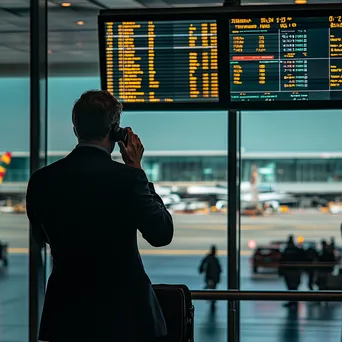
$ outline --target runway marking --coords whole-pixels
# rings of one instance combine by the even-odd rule
[[[212,225],[214,226],[204,226],[196,225],[198,226],[192,225],[184,225],[184,229],[199,230],[218,231],[227,231],[227,225],[222,226],[216,225],[218,226]],[[242,225],[241,227],[241,231],[245,231],[264,230],[270,230],[275,228],[274,226],[270,226],[252,225]],[[177,227],[175,229],[177,232]]]
[[[241,231],[253,231],[257,230],[255,231],[262,230],[271,230],[275,228],[271,226],[256,226],[250,225],[252,226],[241,226]]]
[[[9,247],[8,249],[8,253],[11,254],[27,254],[29,253],[29,249],[27,248],[17,248]]]
[[[145,249],[141,249],[140,252],[141,255],[153,255],[174,256],[202,256],[207,254],[208,250],[207,249],[203,250],[161,250]],[[252,251],[250,250],[241,250],[240,255],[243,256],[248,256],[252,255]],[[226,250],[220,250],[216,253],[220,256],[226,256],[228,255],[228,251]]]
[[[186,249],[182,250],[182,249],[178,250],[168,249],[140,249],[140,254],[142,255],[146,255],[150,256],[154,255],[165,256],[197,256],[204,255],[208,253],[208,249],[200,250],[192,250]],[[27,254],[29,253],[29,249],[27,248],[8,248],[8,253],[11,254]],[[251,250],[241,250],[240,256],[249,256],[253,253],[252,252]],[[227,251],[225,250],[219,250],[217,254],[221,256],[227,256]]]
[[[295,230],[310,230],[314,231],[319,230],[328,230],[335,229],[335,226],[321,225],[307,225],[289,224],[283,223],[279,225],[271,224],[268,223],[264,225],[241,225],[241,231],[276,230],[288,229]],[[192,230],[196,230],[219,231],[227,231],[227,225],[222,226],[220,225],[215,226],[215,225],[211,226],[191,225],[185,225],[179,229],[185,230],[187,229]],[[177,231],[177,225],[176,228]]]

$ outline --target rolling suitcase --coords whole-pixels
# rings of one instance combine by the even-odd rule
[[[157,297],[163,313],[166,322],[168,334],[167,336],[158,339],[158,342],[194,342],[194,307],[192,303],[191,294],[189,288],[185,285],[176,285],[154,284],[153,288]]]
[[[342,275],[335,275],[329,274],[331,275],[326,275],[326,280],[325,278],[326,284],[324,285],[326,285],[324,290],[331,291],[338,291],[342,290]]]

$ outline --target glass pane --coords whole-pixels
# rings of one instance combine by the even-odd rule
[[[175,230],[174,240],[169,246],[159,249],[150,246],[139,234],[139,246],[145,268],[153,283],[186,284],[191,289],[202,289],[206,286],[204,274],[199,273],[200,264],[212,245],[216,245],[218,257],[223,271],[217,289],[227,289],[227,218],[226,214],[227,198],[227,161],[226,156],[227,114],[223,112],[204,112],[196,113],[179,111],[167,113],[141,113],[123,112],[121,126],[131,126],[139,135],[145,147],[143,167],[150,181],[154,182],[156,189],[173,215]],[[99,87],[99,79],[95,77],[75,77],[61,78],[49,77],[49,164],[65,156],[77,144],[72,130],[71,117],[71,109],[75,100],[86,90]],[[196,311],[204,317],[207,313],[207,305],[202,303]],[[117,146],[113,154],[113,159],[122,162]],[[220,315],[227,309],[223,304],[219,310]]]
[[[270,342],[319,342],[323,340],[327,342],[339,342],[341,339],[341,327],[342,307],[340,302],[300,302],[296,304],[291,308],[283,307],[288,303],[282,302],[251,302],[250,301],[241,303],[241,342],[257,342],[261,341]]]
[[[339,127],[342,123],[341,111],[314,111],[242,112],[242,134],[243,158],[241,197],[242,216],[241,237],[241,262],[242,266],[241,281],[241,289],[258,290],[285,290],[289,288],[302,290],[321,289],[325,286],[332,287],[337,278],[333,277],[340,272],[341,249],[342,245],[340,227],[341,218],[339,215],[342,211],[340,201],[342,190],[341,173],[342,161],[340,133]],[[289,236],[293,237],[294,247],[286,249]],[[289,277],[293,272],[297,274],[293,285],[289,285]],[[325,284],[319,281],[331,276],[331,284]],[[324,239],[326,245],[321,244]]]
[[[201,113],[179,112],[177,113],[149,113],[145,115],[127,113],[123,115],[122,124],[131,126],[136,130],[144,143],[146,150],[144,160],[145,170],[150,178],[154,177],[156,188],[173,214],[175,229],[175,236],[173,241],[169,246],[159,249],[152,248],[145,240],[139,238],[139,244],[147,272],[152,277],[153,282],[172,283],[184,283],[192,289],[202,289],[205,285],[204,278],[198,272],[202,258],[207,254],[211,245],[216,245],[223,272],[218,288],[225,289],[227,284],[225,260],[226,252],[226,199],[227,193],[226,186],[227,162],[222,152],[220,156],[215,156],[215,150],[219,147],[224,148],[227,124],[225,113],[221,112]],[[218,206],[221,213],[213,212]],[[216,205],[221,202],[220,206]]]
[[[1,115],[0,134],[0,294],[0,308],[1,312],[0,327],[0,341],[9,341],[28,342],[28,317],[29,303],[28,240],[29,225],[25,212],[25,195],[29,172],[29,115],[30,105],[29,99],[30,91],[29,68],[30,49],[29,24],[29,2],[22,1],[22,7],[12,6],[12,1],[2,1],[0,13],[1,18],[0,31],[0,86],[1,92],[0,111]]]
[[[217,289],[227,289],[227,216],[227,160],[226,156],[227,128],[227,112],[186,112],[180,111],[168,113],[143,113],[123,112],[121,126],[131,126],[139,135],[145,147],[143,166],[149,180],[154,182],[156,189],[173,215],[175,227],[175,236],[173,242],[165,248],[154,248],[139,236],[139,246],[146,271],[153,283],[186,284],[191,289],[203,289],[206,285],[204,273],[199,273],[201,262],[208,253],[211,246],[215,244],[222,273]],[[65,77],[62,68],[60,71],[62,75],[57,77],[52,51],[50,63],[49,92],[48,149],[48,163],[50,164],[67,155],[76,146],[76,139],[72,131],[71,110],[76,99],[86,90],[100,88],[99,75],[86,77],[72,76]],[[211,306],[204,303],[198,306],[197,313],[205,317]],[[121,156],[116,146],[112,158],[122,163]],[[226,306],[222,305],[217,310],[217,316],[222,316],[226,311]],[[200,326],[210,330],[211,321],[204,321]],[[205,337],[198,337],[197,341],[206,341]],[[220,334],[226,336],[222,327]],[[80,69],[75,65],[75,72]],[[203,332],[204,336],[209,332]]]
[[[212,245],[217,246],[217,256],[222,268],[222,272],[217,289],[227,289],[227,167],[227,112],[163,112],[155,113],[127,112],[123,111],[121,126],[131,126],[142,140],[145,148],[143,167],[149,180],[154,183],[156,190],[172,214],[175,226],[175,234],[173,242],[164,248],[154,248],[139,236],[139,246],[145,268],[153,283],[186,284],[191,289],[203,289],[206,285],[204,273],[199,273],[201,262],[208,253]],[[66,156],[75,146],[77,142],[72,129],[71,112],[75,100],[86,90],[100,88],[98,57],[93,51],[97,51],[97,27],[95,18],[97,11],[80,13],[78,20],[83,22],[81,26],[75,19],[66,24],[63,13],[71,16],[73,2],[70,7],[57,10],[51,7],[49,11],[49,40],[48,147],[48,163],[50,164]],[[211,336],[214,329],[214,336],[219,336],[219,341],[226,340],[226,325],[223,320],[226,315],[226,304],[217,302],[216,322],[209,318],[211,303],[203,302],[196,305],[196,341],[205,342]],[[117,146],[112,155],[113,160],[123,162]],[[219,325],[216,330],[212,326]]]
[[[195,308],[195,341],[202,342],[227,342],[227,333],[228,329],[227,318],[227,303],[222,301],[217,301],[215,305],[216,305],[216,310],[214,311],[211,310],[211,301],[193,301]]]

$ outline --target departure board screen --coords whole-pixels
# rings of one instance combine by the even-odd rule
[[[263,102],[268,101],[327,101],[342,100],[342,15],[334,15],[318,17],[295,17],[287,16],[257,17],[252,14],[252,17],[234,18],[230,17],[229,21],[230,79],[230,102],[255,101]]]
[[[124,103],[164,103],[219,102],[217,24],[216,20],[171,20],[149,21],[106,21],[104,25],[105,45],[105,86],[117,99]]]

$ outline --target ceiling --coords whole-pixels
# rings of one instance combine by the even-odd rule
[[[145,8],[160,7],[221,6],[223,0],[91,0],[69,0],[72,6],[62,7],[62,0],[48,0],[48,46],[49,70],[51,74],[63,75],[90,74],[98,74],[97,16],[100,9],[113,8]],[[0,76],[28,73],[30,40],[29,31],[30,19],[29,0],[0,0]],[[255,4],[263,5],[270,4],[293,4],[294,0],[241,0],[242,5]],[[342,0],[308,0],[308,3],[342,3]],[[79,21],[83,21],[83,25],[79,25]]]

